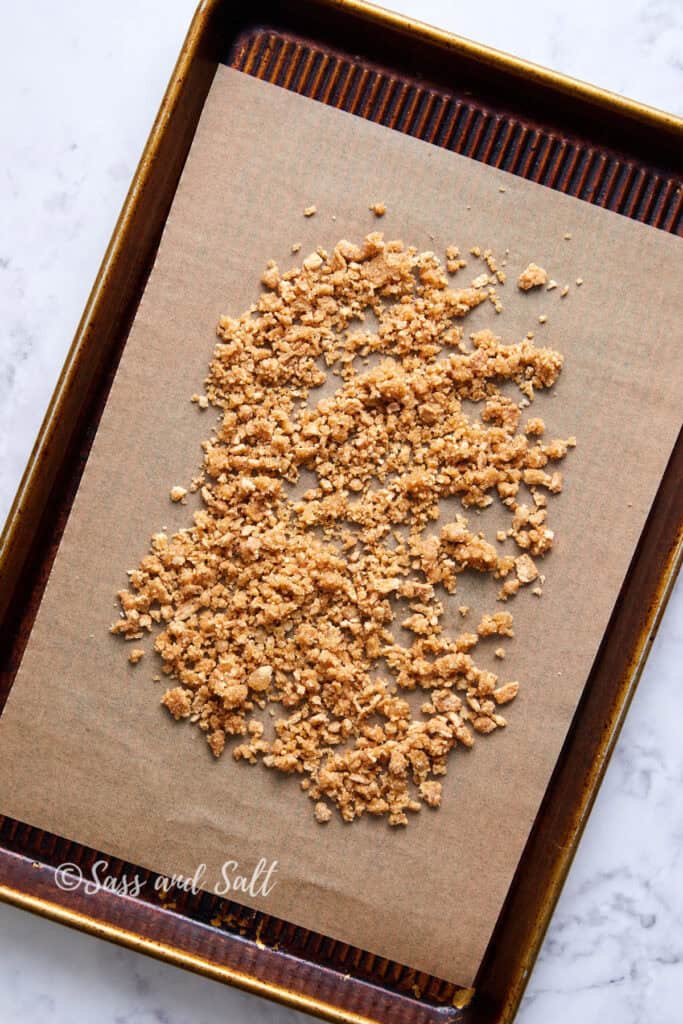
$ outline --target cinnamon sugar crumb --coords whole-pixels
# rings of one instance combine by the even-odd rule
[[[535,560],[551,552],[555,535],[548,525],[548,499],[562,490],[562,475],[552,466],[565,458],[575,438],[545,440],[540,418],[521,426],[520,405],[554,386],[564,363],[560,352],[535,345],[531,337],[509,344],[486,328],[466,338],[461,324],[474,309],[493,300],[489,277],[455,289],[446,273],[466,266],[455,246],[447,248],[445,268],[439,258],[373,232],[358,244],[343,239],[329,252],[320,247],[286,273],[270,260],[263,273],[264,289],[255,304],[237,317],[222,316],[206,383],[206,401],[221,413],[219,423],[204,443],[201,471],[192,481],[202,501],[185,530],[154,533],[149,552],[129,574],[129,589],[118,592],[122,616],[110,629],[129,641],[151,632],[167,683],[161,702],[175,720],[188,720],[205,734],[211,753],[294,776],[321,824],[336,810],[349,823],[367,812],[400,827],[425,804],[438,808],[451,751],[507,726],[496,707],[515,698],[519,683],[504,683],[476,662],[477,645],[487,637],[515,636],[510,612],[483,615],[475,631],[453,631],[449,611],[463,572],[491,580],[491,593],[506,601],[539,575]],[[517,546],[518,556],[504,554],[469,519],[497,500],[510,525],[496,536]],[[501,273],[490,249],[482,257],[494,279]],[[405,697],[416,689],[427,697],[417,711]],[[457,511],[444,515],[439,504],[449,498],[459,502]],[[292,494],[304,471],[311,477],[309,488]],[[523,400],[517,403],[503,390],[516,384]],[[176,486],[171,500],[183,501],[188,491]]]
[[[329,806],[323,802],[316,802],[314,810],[314,814],[317,822],[322,823],[328,822],[332,816],[332,812]]]
[[[519,289],[526,291],[545,285],[549,279],[546,270],[532,262],[525,269],[520,275],[517,282]]]

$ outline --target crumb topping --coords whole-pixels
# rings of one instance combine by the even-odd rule
[[[522,272],[519,277],[517,282],[518,286],[521,290],[526,291],[546,285],[548,281],[548,276],[546,270],[532,262]]]
[[[495,580],[503,602],[540,576],[535,561],[550,552],[555,535],[548,525],[548,497],[562,491],[562,477],[555,467],[576,439],[542,440],[546,425],[537,417],[520,424],[522,406],[556,383],[563,364],[561,353],[526,339],[508,344],[486,328],[465,339],[461,323],[488,297],[488,281],[453,289],[448,276],[465,266],[455,246],[448,249],[445,269],[437,256],[370,233],[360,245],[341,239],[330,253],[320,247],[284,273],[270,260],[262,276],[264,292],[240,317],[222,316],[206,383],[205,400],[221,414],[219,424],[203,444],[203,467],[193,483],[202,500],[186,529],[153,535],[149,552],[129,574],[129,588],[118,593],[122,613],[111,632],[131,641],[155,631],[154,647],[170,685],[160,700],[175,720],[187,719],[204,732],[213,755],[220,758],[228,743],[235,760],[296,776],[322,824],[335,808],[347,823],[368,812],[400,826],[423,805],[439,807],[450,752],[507,725],[497,707],[514,699],[520,686],[478,666],[474,649],[487,637],[514,637],[513,618],[507,610],[484,615],[475,630],[450,635],[443,614],[463,571]],[[510,519],[499,540],[511,539],[519,554],[502,554],[466,516],[497,501]],[[444,518],[440,502],[455,497],[463,510]],[[337,376],[337,391],[319,398],[315,390]],[[524,273],[545,284],[546,272],[531,263]],[[502,387],[517,384],[523,399],[516,403]],[[184,501],[187,489],[174,486],[171,500]],[[483,252],[491,274],[499,273],[492,254]],[[418,711],[409,695],[416,692],[427,697]]]

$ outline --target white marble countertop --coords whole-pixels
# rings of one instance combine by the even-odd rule
[[[4,39],[0,78],[0,515],[5,516],[195,5],[195,0],[62,0],[33,0],[30,4],[3,4]],[[519,1024],[590,1024],[610,1018],[623,1024],[676,1024],[683,1016],[683,750],[678,702],[683,664],[683,580],[673,596],[518,1015]],[[0,1020],[5,1024],[190,1024],[292,1022],[303,1016],[0,904]],[[390,0],[388,6],[680,114],[683,101],[683,7],[678,0],[572,0],[523,0],[465,5],[442,0]]]

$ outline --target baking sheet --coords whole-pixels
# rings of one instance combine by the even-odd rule
[[[266,897],[237,897],[249,905],[462,985],[473,980],[680,425],[680,240],[221,67],[211,90],[152,274],[123,357],[23,662],[0,723],[0,811],[160,872],[191,874],[204,862],[210,890],[226,860],[236,859],[247,873],[263,858],[277,861],[277,883]],[[169,505],[168,490],[195,475],[208,419],[187,401],[202,386],[220,313],[238,314],[256,297],[261,269],[269,258],[289,266],[291,242],[302,241],[302,256],[320,243],[330,248],[341,236],[356,240],[379,227],[388,235],[439,253],[450,243],[510,250],[502,318],[488,305],[466,321],[471,328],[487,325],[514,341],[530,329],[567,357],[555,397],[537,403],[551,436],[577,435],[580,444],[564,463],[566,491],[549,505],[558,543],[543,568],[548,577],[540,603],[527,592],[511,603],[518,639],[508,646],[505,676],[522,680],[521,694],[506,712],[511,727],[451,756],[442,809],[414,817],[404,832],[369,818],[346,827],[336,818],[323,829],[312,820],[310,803],[289,780],[224,759],[215,764],[198,729],[175,724],[160,707],[150,656],[135,670],[125,661],[128,649],[106,631],[116,614],[113,597],[157,528],[187,525],[190,508]],[[558,292],[517,296],[512,279],[533,258],[561,283],[585,280],[562,301]],[[366,207],[379,198],[389,211],[379,223]],[[301,211],[314,202],[319,213],[305,220]],[[474,259],[461,276],[480,272]]]

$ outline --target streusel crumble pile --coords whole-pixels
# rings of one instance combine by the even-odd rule
[[[330,253],[319,248],[285,274],[271,261],[263,274],[264,294],[240,318],[222,317],[204,395],[192,397],[199,407],[219,409],[220,421],[204,444],[203,466],[189,489],[202,497],[190,526],[172,535],[154,534],[150,552],[130,574],[130,589],[119,593],[122,614],[111,631],[133,641],[159,626],[154,645],[173,684],[161,700],[174,717],[198,724],[217,758],[230,739],[233,758],[298,776],[320,822],[330,820],[332,804],[348,822],[367,812],[401,826],[423,803],[438,807],[450,751],[507,724],[499,708],[516,697],[518,685],[476,665],[474,649],[487,638],[513,637],[513,619],[508,610],[485,615],[473,630],[451,636],[443,626],[444,610],[463,571],[485,574],[496,581],[491,595],[503,601],[540,578],[536,561],[554,545],[547,517],[548,497],[563,489],[557,466],[575,440],[544,440],[545,426],[538,416],[521,421],[535,390],[552,387],[562,368],[561,354],[535,345],[532,337],[507,345],[486,329],[465,339],[461,324],[470,311],[486,301],[501,306],[494,287],[505,279],[498,267],[459,290],[448,279],[465,265],[454,246],[448,249],[446,270],[433,252],[419,252],[373,232],[360,246],[341,240]],[[509,526],[490,541],[460,512],[444,521],[440,501],[456,498],[463,510],[484,508],[497,499],[509,513]],[[545,272],[531,264],[521,287],[539,285]],[[500,389],[513,381],[525,396],[517,403]],[[496,544],[512,538],[518,553],[504,555]],[[186,502],[186,488],[173,487],[170,500]]]

